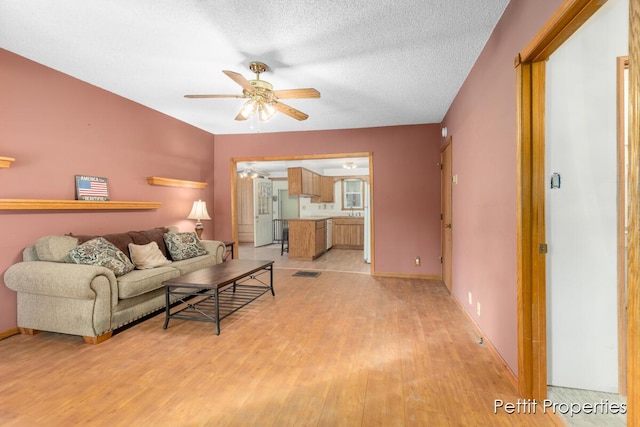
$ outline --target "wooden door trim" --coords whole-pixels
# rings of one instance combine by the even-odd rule
[[[618,328],[618,393],[625,396],[627,392],[626,380],[627,370],[627,321],[626,288],[626,235],[625,231],[626,205],[625,183],[626,177],[625,158],[625,100],[624,72],[628,67],[630,59],[626,56],[617,58],[617,147],[617,269],[618,281],[617,286]]]
[[[238,212],[239,212],[237,196],[237,163],[242,162],[275,161],[298,160],[314,160],[323,159],[346,158],[367,157],[369,166],[369,207],[370,229],[370,243],[371,275],[375,275],[375,254],[374,207],[373,152],[351,152],[349,153],[325,154],[295,155],[230,158],[230,169],[231,203],[231,224],[232,228],[231,232],[233,241],[238,242]],[[236,249],[235,254],[240,253]]]
[[[444,188],[444,181],[447,177],[444,176],[444,153],[447,149],[452,148],[452,136],[448,136],[440,151],[440,167],[442,171],[441,174],[441,278],[451,294],[453,289],[452,274],[448,274],[445,271],[445,266],[448,266],[451,271],[452,269],[452,259],[445,260],[449,253],[445,252],[445,219],[444,205],[445,207],[444,199],[445,195]],[[449,205],[450,215],[452,215],[452,190],[450,182]],[[452,150],[449,155],[450,159],[451,167],[452,169]],[[448,278],[449,280],[449,284],[444,280]],[[447,178],[451,181],[451,176]],[[452,244],[452,238],[451,240],[451,246]],[[447,272],[452,273],[452,271]]]
[[[640,245],[640,188],[640,66],[640,0],[630,0],[629,19],[629,91],[628,95],[629,121],[629,166],[628,183],[629,187],[628,196],[628,238],[631,243],[628,248],[627,263],[627,302],[628,306],[627,329],[627,397],[628,405],[627,420],[628,426],[640,426],[640,360]]]
[[[532,62],[545,61],[585,22],[603,5],[605,4],[607,0],[565,0],[543,27],[538,32],[524,49],[520,53],[521,62]]]
[[[607,0],[566,0],[516,58],[517,146],[517,306],[518,332],[518,384],[520,394],[526,398],[541,400],[546,398],[547,381],[546,342],[546,276],[545,255],[540,253],[540,244],[545,244],[544,203],[544,125],[545,60],[604,4]]]

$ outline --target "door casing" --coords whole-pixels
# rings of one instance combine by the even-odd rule
[[[452,138],[450,135],[441,150],[441,195],[442,199],[441,204],[441,251],[442,273],[442,280],[451,294],[453,285],[452,278],[452,258],[453,254],[452,247],[453,242],[452,205]]]

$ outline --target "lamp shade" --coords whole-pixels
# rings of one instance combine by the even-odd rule
[[[194,201],[191,211],[186,219],[194,219],[198,221],[203,220],[211,220],[206,207],[206,202],[201,200],[197,200],[199,201]]]

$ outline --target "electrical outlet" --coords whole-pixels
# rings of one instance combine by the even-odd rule
[[[480,302],[477,302],[477,315],[480,316],[481,314],[481,307]]]
[[[416,257],[415,260],[415,266],[419,266],[421,265],[421,261],[420,257]]]
[[[472,305],[473,301],[472,298],[472,294],[469,290],[468,295],[468,300],[470,305]]]

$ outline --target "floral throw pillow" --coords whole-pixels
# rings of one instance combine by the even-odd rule
[[[121,276],[135,269],[135,267],[128,257],[114,245],[102,237],[97,237],[86,242],[69,251],[69,255],[73,262],[80,264],[96,265],[105,267],[113,271],[116,277]]]
[[[195,232],[183,232],[181,233],[166,233],[163,237],[168,251],[174,261],[178,261],[208,254],[206,250],[198,238]]]

